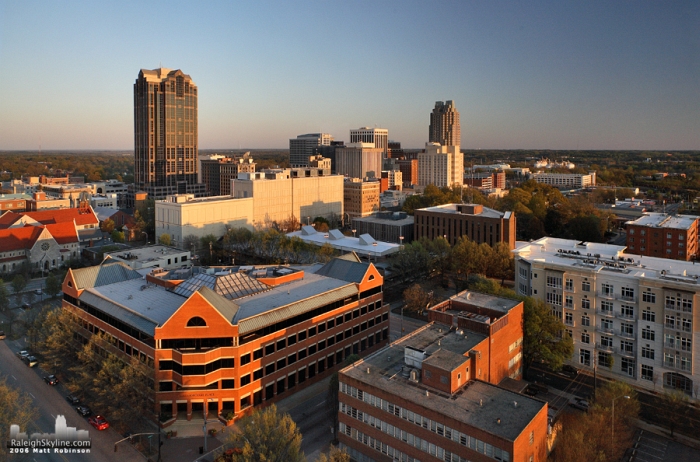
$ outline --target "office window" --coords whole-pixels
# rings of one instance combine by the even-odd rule
[[[655,354],[654,349],[644,346],[646,347],[642,347],[641,352],[643,358],[645,358],[653,360],[655,356]]]
[[[643,365],[641,367],[641,378],[645,380],[654,381],[654,377],[653,366]]]
[[[586,292],[590,292],[590,282],[588,281],[582,281],[582,291]]]
[[[655,322],[655,312],[648,310],[643,310],[642,315],[642,320],[644,321]]]
[[[590,309],[590,300],[588,299],[582,299],[581,302],[581,307],[584,309]]]
[[[642,331],[642,339],[647,340],[654,341],[655,339],[655,331],[648,328],[643,328]]]
[[[590,326],[590,317],[586,315],[583,315],[581,319],[581,322],[582,326]]]

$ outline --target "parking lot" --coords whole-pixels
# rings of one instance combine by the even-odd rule
[[[631,462],[671,462],[700,461],[700,450],[678,443],[666,437],[649,432],[645,430],[638,430],[635,435],[633,447],[628,451],[624,460]]]

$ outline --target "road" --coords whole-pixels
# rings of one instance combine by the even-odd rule
[[[326,392],[328,388],[329,379],[327,378],[314,385],[317,391],[308,399],[301,401],[289,410],[290,415],[297,425],[303,437],[301,449],[308,457],[323,451],[326,452],[333,437],[331,430],[333,423],[326,401]]]
[[[15,352],[21,350],[22,344],[14,341],[4,340],[0,342],[0,377],[5,377],[9,386],[18,388],[29,395],[38,411],[38,418],[31,422],[27,429],[20,429],[29,433],[39,432],[44,433],[54,433],[56,419],[56,415],[65,415],[67,426],[89,431],[92,445],[90,454],[32,454],[12,456],[11,461],[37,461],[66,462],[75,460],[86,461],[104,461],[117,460],[121,462],[143,462],[143,457],[130,446],[122,444],[117,454],[114,453],[114,443],[122,438],[112,429],[99,432],[89,425],[86,419],[80,416],[64,398],[68,393],[61,384],[55,387],[47,385],[41,378],[48,373],[37,368],[29,368],[16,356]],[[0,441],[5,441],[10,435],[1,435]]]

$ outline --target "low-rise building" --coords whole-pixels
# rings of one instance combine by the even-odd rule
[[[366,355],[387,344],[389,332],[388,307],[382,303],[382,276],[372,264],[363,263],[352,253],[321,266],[261,268],[247,273],[198,274],[185,280],[163,278],[162,268],[144,276],[121,262],[108,258],[100,266],[69,270],[63,285],[63,309],[75,314],[80,321],[75,334],[86,340],[98,331],[111,340],[110,351],[122,358],[136,357],[151,369],[154,382],[154,413],[169,418],[166,425],[176,419],[200,419],[230,412],[238,419],[256,407],[270,404],[309,384],[330,374],[352,354]]]
[[[457,461],[491,460],[510,461],[546,461],[547,430],[547,403],[501,388],[497,384],[506,377],[520,377],[523,302],[475,293],[463,292],[429,310],[430,324],[396,341],[379,351],[341,370],[339,374],[339,428],[338,439],[354,460]]]
[[[367,216],[378,211],[380,206],[380,181],[364,181],[358,178],[347,178],[343,184],[344,211],[349,221],[355,218]]]
[[[408,215],[404,212],[379,212],[366,217],[352,219],[352,228],[359,234],[369,234],[381,241],[390,242],[400,244],[406,244],[413,241],[414,229],[414,217]]]
[[[476,204],[447,204],[443,205],[414,210],[414,239],[418,240],[423,237],[434,239],[441,236],[445,237],[452,246],[464,235],[476,243],[486,243],[492,246],[499,242],[505,242],[511,249],[515,248],[516,222],[515,214],[511,212],[502,212]]]
[[[167,270],[191,266],[191,256],[189,250],[181,250],[171,247],[160,245],[153,245],[106,253],[105,256],[124,263],[131,268],[135,270],[139,270],[149,268],[162,268]]]
[[[649,212],[634,220],[624,223],[627,230],[626,244],[628,252],[639,255],[688,261],[697,259],[698,254],[698,240],[700,221],[700,217],[687,215],[670,215],[663,213],[653,213]]]
[[[579,189],[596,186],[596,172],[589,172],[589,174],[574,174],[552,173],[537,172],[529,175],[529,179],[534,179],[536,182],[553,186],[558,188],[573,189]]]

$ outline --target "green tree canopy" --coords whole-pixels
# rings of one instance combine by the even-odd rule
[[[241,433],[231,433],[231,440],[241,446],[243,460],[254,462],[301,462],[306,460],[301,449],[302,436],[295,423],[288,414],[280,414],[274,404],[266,408],[256,411],[240,420],[237,425]]]

